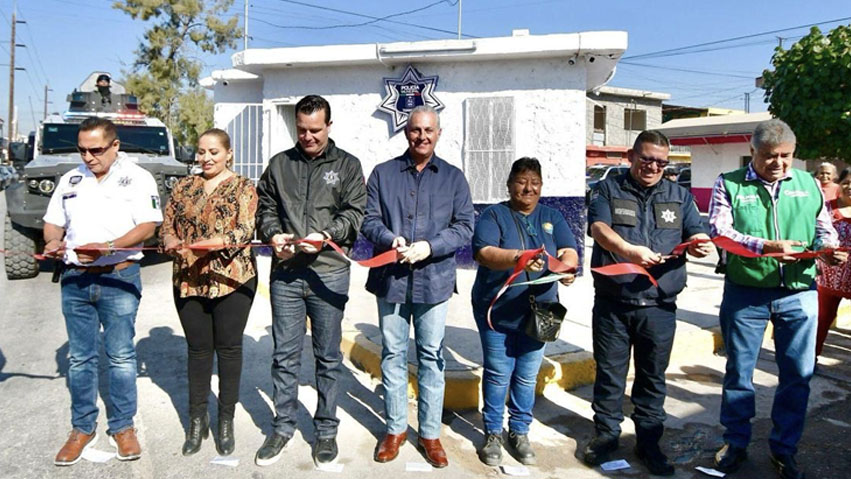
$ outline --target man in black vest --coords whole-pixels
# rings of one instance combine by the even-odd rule
[[[671,251],[681,242],[693,239],[709,239],[690,192],[673,182],[660,180],[668,163],[669,141],[662,133],[651,130],[640,133],[628,154],[631,164],[629,172],[599,183],[592,194],[588,214],[589,231],[594,240],[591,267],[598,267],[616,263],[634,263],[646,268],[659,284],[657,288],[648,278],[638,275],[607,276],[594,273],[595,299],[592,320],[594,357],[597,364],[593,404],[596,436],[584,449],[584,461],[589,465],[598,465],[608,460],[609,455],[617,449],[623,415],[622,406],[631,347],[635,357],[635,377],[631,397],[634,407],[633,418],[637,437],[636,454],[653,475],[673,475],[674,469],[658,446],[666,416],[663,407],[666,392],[665,371],[669,361],[676,323],[676,296],[684,288],[686,279],[685,256],[670,256]],[[713,251],[712,243],[691,245],[688,251],[692,256],[703,257]]]

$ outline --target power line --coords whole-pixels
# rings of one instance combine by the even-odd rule
[[[673,71],[698,74],[735,78],[752,79],[757,75],[750,76],[731,74],[689,69],[670,67],[625,61],[620,61],[619,64],[622,64],[639,67],[659,69]]]
[[[336,13],[340,13],[353,16],[391,23],[438,32],[456,35],[458,31],[453,31],[432,27],[394,20],[368,15],[350,11],[315,5],[295,0],[278,0],[279,2],[292,4]],[[266,23],[279,28],[286,28],[286,26],[278,25],[263,21],[262,23]],[[469,38],[479,38],[478,36],[466,34],[462,35]],[[258,18],[254,20],[260,21]]]
[[[624,57],[621,60],[628,60],[642,58],[650,58],[664,56],[674,56],[669,54],[676,52],[680,52],[697,48],[709,46],[768,35],[773,35],[778,33],[831,23],[836,23],[851,20],[850,16],[837,19],[807,24],[797,26],[763,32],[707,42],[653,52]],[[712,51],[710,50],[699,50],[702,51]]]
[[[49,77],[40,59],[41,55],[39,54],[29,22],[24,24],[26,27],[28,35],[30,39],[30,44],[35,53],[36,62],[45,80],[44,84],[49,84]],[[31,62],[33,57],[30,54]],[[20,6],[18,10],[20,13]],[[28,50],[28,56],[29,54],[29,48]]]
[[[422,7],[392,14],[381,17],[377,17],[367,21],[359,23],[341,24],[321,26],[298,25],[288,26],[279,26],[279,28],[309,30],[324,30],[342,28],[351,28],[365,26],[393,18],[407,15],[422,11],[443,3],[446,3],[450,5],[457,5],[457,0],[453,4],[448,0],[438,0]]]

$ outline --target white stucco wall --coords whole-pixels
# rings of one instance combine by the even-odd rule
[[[719,174],[737,169],[742,166],[741,157],[750,156],[749,143],[732,143],[716,145],[701,145],[691,146],[692,158],[692,188],[711,188]],[[794,159],[792,167],[807,170],[805,161]]]
[[[585,132],[585,64],[581,60],[572,66],[562,59],[518,60],[413,64],[424,76],[438,75],[440,79],[434,94],[447,106],[441,113],[442,135],[436,151],[442,158],[463,169],[463,157],[465,100],[472,97],[509,96],[514,98],[515,120],[515,157],[534,156],[542,161],[546,196],[584,196]],[[293,144],[286,125],[278,113],[280,105],[293,105],[306,94],[321,94],[331,103],[333,122],[331,136],[339,146],[360,158],[367,176],[378,163],[403,153],[407,146],[403,132],[392,134],[388,115],[376,110],[384,95],[383,77],[398,78],[404,70],[404,65],[393,68],[382,65],[311,67],[266,70],[262,72],[262,102],[269,125],[264,131],[263,160]],[[231,86],[216,85],[216,125],[233,113],[227,102],[239,99],[239,91]],[[256,98],[255,92],[245,90],[246,97]],[[220,100],[220,92],[227,95]]]

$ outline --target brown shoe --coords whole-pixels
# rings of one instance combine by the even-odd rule
[[[418,438],[418,445],[420,449],[424,454],[426,461],[434,467],[437,468],[442,468],[448,466],[448,459],[439,439],[428,439]]]
[[[129,461],[138,459],[141,455],[141,448],[135,433],[135,428],[131,427],[120,432],[110,436],[110,442],[117,450],[117,459],[123,461]]]
[[[85,434],[74,428],[70,434],[66,442],[57,454],[54,460],[54,464],[58,466],[69,466],[75,464],[79,461],[84,450],[96,443],[97,439],[97,432],[95,431],[91,434]]]
[[[394,460],[398,455],[400,447],[406,440],[407,436],[406,432],[396,435],[387,433],[379,445],[374,458],[376,462],[383,463]]]

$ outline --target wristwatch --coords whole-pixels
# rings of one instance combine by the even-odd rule
[[[106,243],[108,250],[104,255],[105,256],[110,256],[116,253],[113,239],[106,242]]]
[[[522,252],[519,250],[518,249],[513,258],[513,262],[516,263],[519,261],[521,256],[522,256]]]

